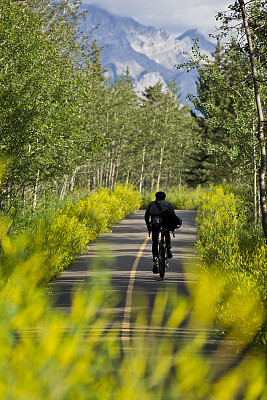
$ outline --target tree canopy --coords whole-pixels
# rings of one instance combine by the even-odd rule
[[[172,81],[166,86],[160,81],[153,86],[146,87],[141,94],[136,92],[129,68],[114,82],[108,80],[101,59],[101,51],[92,31],[88,38],[80,29],[83,14],[79,12],[80,1],[60,0],[29,0],[25,1],[3,0],[0,6],[0,113],[1,156],[2,164],[8,165],[1,193],[1,206],[5,213],[28,202],[37,207],[40,198],[48,193],[64,198],[65,193],[76,188],[94,188],[98,186],[114,187],[119,182],[131,183],[141,191],[183,185],[194,185],[226,181],[246,185],[254,194],[255,220],[260,213],[257,200],[259,192],[264,205],[264,130],[264,120],[259,134],[258,106],[255,100],[255,79],[251,67],[251,52],[242,12],[242,0],[234,2],[227,11],[218,13],[221,28],[217,38],[217,47],[211,59],[198,52],[197,40],[190,61],[182,67],[198,69],[197,96],[189,96],[195,107],[194,112],[187,106],[181,104],[179,98],[179,82]],[[263,115],[266,107],[266,5],[264,1],[254,0],[245,5],[245,11],[257,74],[256,79]]]
[[[202,137],[202,149],[206,153],[211,173],[216,181],[223,179],[234,182],[239,182],[253,188],[255,215],[261,214],[265,236],[267,235],[267,220],[265,182],[266,162],[264,133],[265,129],[264,115],[266,111],[266,46],[267,42],[266,33],[266,2],[258,0],[250,1],[245,5],[243,0],[239,0],[230,5],[227,11],[218,13],[217,20],[222,23],[217,37],[217,46],[212,58],[201,56],[196,42],[189,62],[185,65],[188,69],[197,68],[199,75],[197,87],[197,96],[190,97],[205,122]],[[259,194],[261,210],[258,210],[257,198]]]

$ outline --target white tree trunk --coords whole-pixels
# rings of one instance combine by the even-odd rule
[[[40,174],[40,170],[37,171],[37,175],[36,177],[34,189],[33,204],[33,209],[35,210],[37,206],[37,195],[39,183]]]
[[[60,200],[64,200],[64,199],[66,192],[68,177],[68,175],[65,175],[64,178],[64,182],[62,187],[60,196]]]
[[[146,147],[144,147],[142,153],[142,161],[141,170],[140,179],[139,190],[140,194],[142,193],[142,189],[144,177],[144,167],[145,159]]]
[[[161,174],[162,168],[163,158],[165,147],[165,142],[164,140],[163,145],[161,148],[160,157],[159,167],[159,171],[157,181],[157,191],[159,191],[161,178]]]
[[[258,220],[258,190],[257,163],[257,157],[255,137],[255,127],[253,123],[253,133],[252,131],[253,137],[253,169],[254,167],[253,176],[253,187],[254,207],[254,223],[257,224]]]
[[[76,175],[79,169],[79,167],[76,167],[71,178],[70,183],[70,192],[73,192],[74,188],[75,180]]]
[[[266,153],[264,131],[264,118],[263,109],[261,103],[261,98],[259,89],[257,69],[256,64],[253,44],[248,23],[244,0],[238,0],[241,8],[243,21],[245,29],[249,51],[254,88],[255,98],[258,114],[258,137],[260,149],[260,164],[259,175],[260,197],[261,202],[262,222],[263,231],[266,239],[267,239],[267,215],[266,192],[265,182],[266,168]]]

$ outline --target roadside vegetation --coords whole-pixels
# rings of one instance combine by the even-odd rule
[[[231,303],[218,304],[216,309],[217,317],[217,323],[220,324],[226,313],[228,320],[227,306],[231,312],[234,321],[239,317],[234,310],[247,299],[252,304],[255,300],[263,313],[266,306],[267,295],[266,282],[267,248],[266,242],[260,225],[255,225],[254,218],[253,200],[249,201],[246,191],[241,187],[237,187],[224,183],[223,185],[202,187],[190,189],[184,187],[177,191],[173,190],[167,191],[167,200],[171,202],[177,210],[197,210],[197,233],[196,252],[198,260],[195,272],[205,271],[211,273],[218,281],[223,280],[225,285],[232,294]],[[251,333],[252,343],[265,347],[267,342],[266,319],[257,327],[257,338]],[[155,198],[154,194],[145,193],[142,198],[141,208],[145,208]],[[249,331],[250,323],[254,318],[245,314],[243,318],[243,325],[242,332]]]
[[[241,8],[242,1],[236,2],[227,11],[217,14],[222,27],[217,36],[217,47],[210,60],[198,53],[197,40],[189,61],[184,67],[188,69],[197,68],[199,75],[196,97],[190,96],[195,108],[194,112],[179,101],[179,84],[173,81],[165,89],[160,82],[146,88],[141,97],[136,94],[129,68],[114,82],[106,78],[101,59],[101,51],[94,37],[94,31],[87,38],[81,30],[83,16],[79,10],[80,1],[60,0],[33,0],[21,1],[2,0],[0,8],[0,77],[0,113],[1,161],[5,166],[5,175],[2,180],[0,199],[1,214],[19,219],[25,210],[32,209],[33,215],[54,203],[62,204],[66,198],[102,187],[113,190],[119,183],[133,185],[141,194],[148,192],[154,193],[160,188],[179,188],[180,208],[187,204],[180,195],[185,185],[190,188],[211,184],[219,184],[224,181],[245,191],[248,200],[253,202],[255,226],[260,220],[265,235],[264,184],[264,159],[262,155],[265,142],[264,131],[257,135],[258,117],[250,65],[250,52],[244,35],[240,41],[234,32],[242,33],[243,23]],[[265,1],[255,0],[247,5],[246,12],[252,43],[255,48],[258,89],[262,104],[266,104],[266,88],[264,84],[266,72],[266,28],[261,22],[266,9]],[[27,210],[24,222],[31,214]],[[231,23],[236,27],[231,30]]]
[[[210,191],[209,186],[202,186],[200,185],[195,188],[184,186],[182,186],[176,189],[172,188],[164,189],[167,195],[166,200],[170,202],[173,205],[174,209],[181,210],[196,210],[200,204],[203,195]],[[150,192],[146,191],[142,194],[140,209],[146,209],[146,208],[150,202],[155,200],[155,193]]]
[[[267,294],[266,287],[267,246],[259,225],[255,227],[251,221],[250,208],[243,200],[226,187],[219,186],[211,188],[201,199],[197,214],[198,236],[196,247],[200,263],[198,267],[211,272],[217,280],[223,279],[225,284],[232,293],[231,301],[219,305],[217,309],[218,322],[225,318],[229,318],[230,313],[234,322],[241,316],[243,323],[242,333],[251,335],[251,339],[266,347],[267,342],[266,319],[257,327],[257,338],[255,339],[249,325],[254,324],[254,317],[248,305],[248,314],[237,315],[236,311],[244,300],[252,304],[256,301],[263,314],[266,307]]]
[[[140,198],[138,193],[129,187],[119,185],[112,191],[105,189],[94,190],[86,198],[68,206],[51,211],[40,213],[31,220],[31,225],[27,222],[26,227],[11,220],[3,217],[1,221],[0,231],[2,242],[0,250],[1,282],[7,282],[10,278],[17,263],[22,263],[26,265],[31,262],[38,248],[38,259],[34,269],[37,279],[44,286],[57,276],[74,258],[87,250],[89,246],[97,237],[101,233],[110,231],[112,226],[139,208]]]
[[[4,234],[2,225],[1,244],[6,256],[5,263],[12,261],[12,269],[5,280],[1,279],[0,296],[0,311],[1,321],[0,336],[1,364],[0,393],[1,399],[22,400],[26,399],[71,400],[91,398],[96,399],[177,399],[192,398],[203,400],[245,398],[251,400],[262,399],[266,397],[265,354],[256,348],[247,353],[247,346],[256,335],[264,319],[264,315],[259,299],[251,286],[249,303],[246,296],[236,296],[223,277],[207,273],[201,275],[197,284],[187,283],[190,296],[182,297],[178,294],[159,291],[155,300],[152,315],[147,317],[140,311],[135,316],[135,326],[140,333],[121,345],[121,326],[108,310],[119,302],[110,283],[108,266],[111,261],[102,253],[101,265],[95,264],[90,271],[91,279],[81,285],[72,295],[72,303],[69,313],[62,314],[52,307],[51,302],[40,285],[44,258],[42,250],[36,247],[27,260],[14,262],[14,256],[27,240],[25,236],[11,240]],[[218,340],[218,345],[211,354],[207,353],[207,340]],[[218,305],[224,312],[218,328],[217,312]],[[177,333],[182,325],[185,332],[181,340],[177,341]],[[223,360],[227,352],[227,363]]]

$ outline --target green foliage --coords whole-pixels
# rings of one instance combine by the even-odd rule
[[[175,209],[184,210],[194,210],[198,209],[199,205],[204,193],[207,193],[209,190],[209,188],[198,186],[198,187],[194,189],[185,187],[181,187],[179,190],[175,190],[171,191],[168,195],[168,201],[170,201],[174,207]]]
[[[253,226],[247,222],[246,205],[232,193],[227,191],[219,186],[212,189],[202,197],[200,206],[198,209],[197,222],[199,226],[198,231],[199,238],[198,242],[201,258],[205,265],[223,270],[227,270],[230,275],[233,270],[240,274],[240,284],[247,285],[245,277],[249,279],[253,277],[254,283],[262,285],[265,269],[267,250],[264,238],[260,236]]]
[[[73,206],[67,208],[67,209],[62,212],[70,217],[75,216],[79,222],[84,224],[92,230],[92,237],[106,230],[120,220],[139,208],[139,195],[130,188],[122,185],[117,185],[113,191],[106,189],[99,189],[91,193],[91,195]]]
[[[169,84],[165,91],[160,83],[158,83],[144,92],[145,97],[141,99],[136,94],[129,70],[127,70],[124,76],[118,78],[114,84],[104,83],[102,95],[97,98],[101,99],[98,109],[98,119],[94,129],[103,131],[106,142],[100,153],[96,153],[88,164],[83,167],[84,174],[88,177],[92,187],[105,185],[111,189],[119,182],[125,182],[130,183],[142,190],[154,190],[160,185],[176,185],[184,181],[185,171],[191,163],[191,155],[199,133],[199,128],[188,107],[182,107],[179,101],[179,96],[177,88],[174,82]]]
[[[226,11],[218,13],[217,18],[221,23],[219,31],[216,35],[217,45],[212,60],[200,53],[197,39],[188,62],[177,67],[186,67],[188,71],[196,68],[199,74],[199,78],[197,86],[197,96],[189,96],[197,110],[201,112],[203,120],[200,124],[202,128],[196,156],[196,164],[191,165],[188,172],[193,173],[193,179],[199,178],[215,184],[221,183],[225,180],[239,184],[245,182],[249,184],[254,195],[254,208],[255,222],[259,213],[257,199],[259,195],[262,211],[262,226],[266,232],[266,214],[264,207],[266,194],[262,184],[266,167],[264,129],[263,130],[266,98],[266,87],[265,83],[266,75],[266,28],[263,15],[266,15],[266,2],[259,0],[244,3],[242,0],[233,2]],[[252,44],[252,49],[248,44],[248,39],[244,27],[244,21],[242,15],[242,4],[245,8]],[[255,57],[253,69],[250,61]],[[257,126],[259,131],[256,136]],[[198,174],[195,174],[195,166]],[[260,185],[256,184],[258,179]]]
[[[35,204],[37,193],[44,188],[51,189],[52,183],[71,173],[75,167],[84,163],[102,142],[100,133],[88,129],[82,110],[89,101],[90,72],[84,59],[89,58],[86,41],[79,30],[79,2],[60,0],[54,2],[34,0],[20,3],[8,0],[2,0],[0,7],[0,81],[0,134],[1,138],[0,153],[10,160],[9,170],[2,194],[2,207],[8,209],[20,196],[24,200],[30,197]],[[8,198],[12,198],[12,204],[6,204]]]
[[[101,60],[101,50],[96,41],[86,37],[81,31],[82,17],[79,11],[79,1],[59,0],[31,0],[18,3],[10,0],[2,0],[0,7],[0,81],[0,151],[9,161],[9,169],[0,197],[0,205],[6,214],[12,214],[31,203],[35,212],[44,196],[53,196],[61,199],[75,188],[80,190],[89,185],[91,189],[104,186],[112,189],[120,182],[132,183],[141,192],[145,190],[153,191],[162,186],[168,187],[186,184],[196,187],[200,183],[237,180],[253,182],[252,174],[256,172],[258,161],[258,150],[254,135],[255,120],[251,79],[247,79],[249,64],[247,49],[233,38],[223,46],[219,42],[212,61],[200,55],[196,46],[192,51],[193,57],[187,65],[188,69],[197,67],[199,74],[198,97],[194,99],[195,105],[205,119],[193,115],[190,109],[181,105],[177,85],[173,80],[165,89],[160,82],[145,89],[142,99],[136,94],[129,69],[113,83],[106,79]],[[265,53],[266,31],[261,21],[265,11],[264,2],[258,1],[248,5],[249,19],[258,57],[260,79],[264,80],[266,72]],[[264,100],[266,91],[263,84],[261,88]],[[232,6],[232,13],[229,22],[237,10]],[[226,16],[221,13],[219,17],[223,20]]]
[[[20,262],[27,263],[31,258],[37,248],[44,259],[40,266],[41,279],[45,282],[49,282],[52,278],[60,273],[77,255],[86,250],[86,246],[91,242],[95,240],[98,235],[103,232],[109,231],[113,225],[139,208],[139,195],[129,187],[118,185],[112,192],[107,189],[101,189],[91,192],[89,196],[75,204],[63,208],[57,213],[45,214],[44,218],[35,220],[35,226],[26,226],[32,238],[26,241],[26,243],[20,240],[20,235],[17,236],[13,261],[5,262],[6,256],[5,248],[9,247],[9,238],[3,239],[3,243],[6,243],[6,247],[2,247],[1,258],[5,266],[3,273],[3,279],[7,280],[12,272],[13,266],[16,262]],[[7,226],[2,228],[3,236],[10,225],[10,221]]]
[[[115,221],[112,211],[120,219],[139,206],[139,196],[128,187],[119,186],[112,192],[102,189],[92,193],[90,197],[62,210],[52,224],[37,231],[34,236],[26,234],[11,238],[7,233],[11,221],[7,218],[0,219],[0,235],[2,254],[0,262],[0,350],[1,354],[0,397],[4,400],[44,399],[51,400],[104,399],[180,399],[189,398],[201,400],[246,398],[250,400],[256,400],[266,395],[265,378],[265,357],[257,350],[238,357],[257,334],[265,318],[255,287],[249,288],[250,302],[246,296],[248,292],[233,293],[225,278],[202,273],[201,277],[197,282],[187,281],[190,298],[185,298],[173,292],[158,292],[150,319],[137,311],[132,325],[135,333],[130,341],[121,335],[121,328],[113,318],[109,309],[117,304],[107,271],[102,267],[108,263],[100,253],[101,265],[96,265],[91,269],[92,277],[89,283],[81,285],[72,295],[71,312],[62,314],[52,307],[40,284],[52,277],[50,267],[54,268],[54,274],[59,264],[66,263],[79,252],[85,234],[95,234],[89,229],[97,226],[96,211],[98,207],[103,217],[111,223]],[[206,346],[210,338],[212,324],[216,323],[218,305],[224,314],[220,321],[220,331],[225,332],[224,338],[213,353],[207,356]],[[182,328],[183,338],[177,342],[177,333]],[[227,364],[218,362],[228,353]],[[137,295],[138,302],[142,301],[142,296]],[[44,246],[44,229],[47,239]],[[102,229],[107,229],[107,225],[101,225]],[[92,208],[96,213],[90,214]],[[163,333],[167,332],[168,340]]]
[[[150,191],[157,190],[161,186],[178,186],[185,182],[185,172],[192,161],[192,154],[199,137],[199,128],[187,105],[182,107],[179,101],[179,93],[175,82],[172,82],[168,85],[167,90],[163,90],[161,82],[155,85],[146,89],[144,93],[143,105],[141,113],[142,133],[142,155],[139,149],[139,153],[142,157],[141,164],[143,172],[140,176],[139,185],[141,191],[143,187]]]
[[[92,277],[90,282],[79,286],[72,295],[70,313],[63,313],[52,307],[48,297],[38,285],[36,272],[43,256],[37,250],[25,264],[15,264],[9,280],[0,289],[0,348],[1,354],[0,397],[4,400],[44,399],[48,400],[107,399],[190,399],[204,400],[245,398],[249,400],[263,399],[266,395],[265,376],[265,356],[257,351],[245,353],[239,358],[250,339],[255,333],[264,316],[256,301],[249,304],[249,310],[254,316],[254,322],[244,332],[242,325],[232,319],[232,309],[228,308],[223,329],[227,328],[229,332],[212,353],[207,353],[211,325],[216,318],[214,305],[221,301],[228,302],[234,300],[222,281],[215,280],[212,276],[206,275],[193,284],[187,283],[190,297],[186,298],[174,292],[165,291],[157,293],[150,318],[137,311],[132,321],[133,335],[131,341],[121,341],[121,327],[113,318],[110,309],[118,304],[107,271],[103,269],[103,263],[110,264],[101,254],[101,265],[96,265],[91,269]],[[248,305],[245,300],[235,312],[247,316]],[[183,333],[177,341],[177,330]]]
[[[85,250],[87,245],[91,242],[95,240],[100,233],[109,231],[113,225],[139,208],[139,195],[130,188],[119,184],[112,192],[107,189],[100,189],[91,193],[87,198],[69,207],[62,209],[57,217],[53,220],[46,233],[46,239],[44,248],[47,255],[47,264],[52,260],[51,271],[52,276],[58,273],[73,260],[75,256]]]
[[[105,333],[105,329],[111,321],[105,307],[114,303],[114,299],[110,292],[102,289],[108,286],[108,279],[102,272],[100,280],[91,283],[90,287],[77,290],[74,296],[70,315],[61,315],[53,310],[49,304],[49,300],[38,286],[36,281],[36,263],[43,258],[37,252],[27,264],[15,266],[12,275],[0,292],[1,316],[1,362],[0,395],[1,399],[69,399],[81,399],[86,397],[88,393],[92,393],[92,398],[104,398],[106,390],[115,390],[114,383],[111,379],[112,368],[117,361],[119,352],[117,337]],[[107,339],[101,344],[100,337]],[[101,317],[96,311],[101,312]]]
[[[205,193],[209,192],[209,188],[204,188],[206,187],[199,186],[195,189],[182,186],[177,190],[174,189],[166,190],[166,200],[172,204],[175,209],[182,210],[196,210],[199,206]],[[142,209],[146,209],[149,203],[155,200],[155,195],[145,191],[142,195],[142,202],[140,208]]]
[[[245,296],[248,300],[253,302],[252,293],[255,287],[257,291],[257,294],[260,298],[263,306],[263,302],[266,301],[266,287],[265,283],[266,277],[267,246],[263,236],[255,229],[251,223],[248,223],[245,204],[232,193],[220,187],[214,187],[210,192],[204,195],[201,201],[197,216],[198,232],[197,248],[202,265],[207,269],[213,271],[218,277],[222,276],[227,277],[227,283],[231,289],[237,305],[238,303],[237,298]],[[261,341],[265,341],[264,337],[265,333],[261,333]]]
[[[232,38],[228,44],[223,46],[219,40],[212,59],[203,63],[200,54],[195,53],[196,60],[194,61],[199,74],[197,88],[198,96],[190,97],[196,107],[202,114],[203,122],[198,122],[203,126],[200,146],[207,158],[202,158],[202,164],[205,160],[210,171],[208,178],[210,182],[218,184],[225,180],[229,181],[241,179],[251,175],[254,169],[255,147],[255,139],[252,134],[255,124],[255,108],[253,104],[254,88],[249,86],[251,80],[244,77],[249,73],[249,57],[243,51],[236,39]]]
[[[69,192],[89,186],[91,190],[103,186],[113,189],[120,182],[132,183],[141,193],[143,189],[153,190],[161,185],[179,185],[184,182],[186,172],[190,167],[200,130],[189,108],[181,106],[176,82],[171,82],[165,90],[160,83],[146,89],[142,98],[137,95],[129,69],[113,83],[106,79],[101,60],[101,50],[95,40],[85,37],[81,31],[82,17],[79,11],[80,1],[60,0],[31,0],[18,4],[9,0],[1,2],[0,51],[0,132],[1,138],[0,151],[9,161],[9,170],[0,197],[0,205],[4,213],[14,215],[31,204],[35,213],[42,207],[42,199],[52,194],[62,200]]]

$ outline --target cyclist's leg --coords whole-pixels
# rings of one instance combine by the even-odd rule
[[[153,268],[152,270],[154,274],[157,274],[158,272],[158,244],[159,226],[157,225],[153,225],[152,228],[152,245],[153,263]]]
[[[168,258],[172,258],[173,257],[172,253],[170,249],[171,249],[171,243],[170,232],[168,231],[166,231],[165,236],[166,246],[167,250]]]
[[[159,243],[159,271],[160,277],[163,281],[164,278],[166,265],[166,246],[165,231],[162,235],[161,239]]]
[[[171,248],[171,243],[170,232],[166,230],[165,233],[165,238],[166,246],[170,248]]]
[[[156,224],[152,226],[152,248],[153,260],[154,262],[157,257],[158,259],[158,244],[159,226]]]

